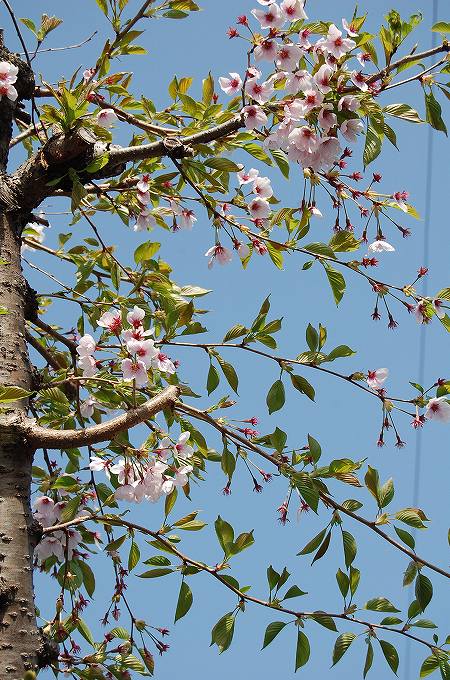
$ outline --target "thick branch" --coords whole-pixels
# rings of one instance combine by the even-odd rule
[[[22,428],[22,432],[30,444],[36,448],[59,449],[64,449],[90,445],[110,440],[119,432],[130,429],[150,418],[160,411],[172,407],[181,392],[178,386],[169,386],[156,396],[149,400],[144,404],[108,421],[80,430],[60,430],[50,429],[27,423]]]

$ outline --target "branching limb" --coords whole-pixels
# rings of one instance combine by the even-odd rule
[[[101,522],[107,526],[118,526],[130,529],[151,537],[165,546],[168,552],[178,557],[183,565],[189,565],[200,571],[207,573],[236,595],[241,602],[249,602],[281,612],[299,619],[313,619],[318,615],[327,616],[333,619],[342,620],[365,627],[369,630],[383,630],[390,633],[400,634],[428,647],[432,651],[436,648],[434,644],[411,634],[405,628],[395,628],[358,619],[345,613],[332,613],[320,611],[300,611],[287,608],[281,605],[252,596],[240,590],[220,574],[220,568],[226,565],[211,566],[193,559],[183,553],[157,531],[153,531],[144,527],[117,517],[87,515],[77,518],[68,523],[48,527],[43,529],[44,534],[49,534],[58,530],[63,529],[89,521]]]
[[[228,428],[223,423],[212,418],[209,414],[178,401],[175,405],[175,409],[209,424],[228,438],[243,445],[248,449],[256,453],[273,464],[279,469],[283,465],[280,459],[268,453],[250,440],[243,437],[239,434]],[[320,497],[326,506],[330,506],[364,525],[402,552],[417,563],[423,565],[447,578],[450,578],[450,573],[442,568],[422,558],[418,555],[393,539],[387,534],[379,528],[376,524],[349,510],[332,499],[328,494],[320,493]]]
[[[173,407],[180,391],[177,386],[169,386],[144,404],[108,421],[80,430],[59,430],[41,427],[27,422],[21,427],[23,434],[31,445],[37,448],[58,449],[64,449],[90,445],[110,440],[119,432],[130,429],[150,418],[160,411]]]

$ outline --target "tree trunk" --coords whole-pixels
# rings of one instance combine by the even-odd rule
[[[5,680],[22,680],[25,670],[36,668],[41,639],[36,623],[33,593],[32,560],[35,538],[30,507],[31,471],[33,452],[19,434],[16,425],[26,416],[27,400],[23,399],[4,405],[0,413],[0,679]],[[21,270],[20,255],[20,239],[13,215],[4,213],[0,217],[0,300],[4,308],[0,316],[0,387],[16,386],[29,390],[31,385],[31,371],[25,338],[25,313],[27,289]]]

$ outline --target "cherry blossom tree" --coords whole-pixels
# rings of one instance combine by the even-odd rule
[[[391,10],[377,34],[365,32],[365,15],[315,17],[313,0],[258,0],[250,14],[230,18],[229,38],[242,41],[242,71],[205,76],[200,100],[191,94],[192,78],[174,77],[165,109],[158,111],[148,94],[137,97],[125,56],[146,53],[136,42],[150,19],[195,21],[195,0],[95,0],[104,46],[96,62],[51,84],[32,70],[34,58],[61,19],[43,14],[40,21],[17,17],[9,1],[2,0],[20,41],[24,58],[0,44],[0,351],[0,570],[0,678],[32,680],[43,669],[72,678],[125,678],[154,675],[154,652],[166,652],[166,629],[156,627],[127,602],[126,585],[136,574],[150,590],[154,579],[178,573],[182,583],[174,586],[174,621],[186,616],[194,602],[190,577],[202,571],[230,594],[230,609],[212,628],[212,641],[222,653],[231,645],[236,621],[248,606],[274,609],[275,620],[261,633],[264,648],[288,625],[295,630],[295,671],[307,663],[310,655],[309,628],[312,621],[336,633],[331,662],[336,665],[359,634],[364,640],[363,676],[369,672],[375,654],[382,655],[395,674],[400,664],[396,641],[407,637],[424,651],[421,677],[438,670],[444,680],[450,676],[448,637],[423,615],[433,596],[432,578],[445,582],[450,573],[417,550],[410,528],[426,529],[426,509],[395,506],[393,479],[381,480],[373,462],[323,455],[319,442],[302,430],[258,432],[258,419],[242,413],[236,395],[240,378],[231,362],[233,354],[251,355],[280,371],[267,393],[268,414],[281,410],[288,398],[315,400],[314,373],[352,385],[355,399],[364,391],[379,405],[382,424],[377,443],[404,446],[396,425],[403,419],[415,429],[450,421],[450,383],[444,379],[410,387],[399,397],[390,394],[388,368],[370,366],[348,375],[344,360],[355,353],[348,345],[328,347],[326,327],[307,325],[305,350],[293,357],[279,355],[275,335],[282,330],[282,318],[273,318],[268,296],[252,318],[238,318],[223,339],[206,336],[200,301],[210,290],[175,282],[170,265],[161,259],[152,233],[196,229],[197,220],[209,221],[204,243],[205,267],[226,266],[235,258],[251,278],[253,260],[264,257],[268,269],[282,269],[285,258],[298,258],[305,272],[313,267],[323,270],[325,284],[338,306],[346,291],[346,277],[354,277],[374,293],[373,320],[383,317],[395,329],[394,309],[450,332],[450,287],[423,298],[414,287],[428,272],[422,267],[407,284],[384,282],[375,272],[380,259],[392,256],[391,233],[409,234],[403,222],[418,216],[405,191],[383,186],[381,175],[368,169],[386,143],[396,145],[396,123],[427,123],[438,132],[447,132],[439,103],[449,98],[449,22],[433,26],[440,39],[434,49],[405,51],[402,45],[422,19],[418,14],[404,19]],[[239,553],[252,547],[255,537],[246,525],[235,529],[220,516],[214,521],[218,562],[210,565],[184,551],[180,533],[208,529],[196,510],[179,518],[176,502],[215,465],[224,472],[224,494],[231,495],[234,476],[248,474],[257,493],[274,476],[285,498],[277,511],[284,525],[294,503],[317,514],[324,526],[298,553],[313,564],[325,555],[337,534],[344,561],[336,576],[340,603],[325,611],[301,605],[304,593],[285,570],[267,569],[269,597],[252,594],[239,581]],[[358,599],[359,572],[352,525],[359,525],[405,557],[404,585],[415,583],[415,596],[404,613],[379,593],[365,603]],[[95,638],[89,627],[90,600],[95,592],[95,559],[101,549],[112,564],[111,598],[105,609],[103,638]],[[209,405],[200,408],[176,358],[179,346],[202,352],[208,365],[204,397]],[[57,250],[44,244],[48,218],[40,209],[49,196],[69,210],[73,234],[61,233]],[[106,213],[133,236],[134,265],[122,263],[97,219]],[[33,573],[36,569],[59,583],[51,619],[42,618],[34,602]],[[385,104],[383,93],[413,81],[424,91],[424,114],[405,103]],[[330,201],[336,217],[326,242],[309,241],[308,232]],[[142,526],[133,519],[133,504],[155,502],[160,518]],[[53,286],[51,293],[34,290],[22,273],[22,258]],[[67,268],[72,284],[66,285],[39,264],[42,252]],[[276,196],[278,182],[296,176],[291,205],[280,206]],[[55,299],[66,304],[70,327],[52,312]],[[345,485],[362,490],[362,500],[346,499]],[[28,158],[14,167],[14,147],[22,146]],[[363,163],[351,149],[359,137],[364,140]],[[83,222],[92,235],[78,240],[76,224]],[[130,146],[117,145],[115,136],[132,134]],[[147,428],[144,442],[136,440],[133,427]],[[207,444],[212,433],[219,434],[220,451]],[[142,555],[137,536],[146,538],[147,553]],[[226,396],[213,398],[220,384]],[[29,347],[39,366],[30,364]]]

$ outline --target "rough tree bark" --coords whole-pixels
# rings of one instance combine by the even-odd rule
[[[33,551],[38,535],[33,524],[30,506],[31,472],[33,453],[17,426],[26,417],[27,405],[26,398],[2,406],[0,410],[0,679],[5,680],[21,680],[26,670],[37,668],[43,643],[36,621],[33,594],[32,565]],[[25,321],[27,302],[27,286],[22,273],[20,253],[20,232],[28,216],[12,208],[8,200],[0,202],[0,299],[2,307],[0,317],[0,387],[16,386],[29,390],[33,381],[25,337]],[[17,86],[19,97],[14,103],[2,96],[0,103],[0,186],[3,190],[7,183],[6,171],[13,118],[20,110],[21,100],[30,98],[34,85],[32,73],[27,65],[3,47],[0,33],[0,60],[10,61],[19,67]]]

